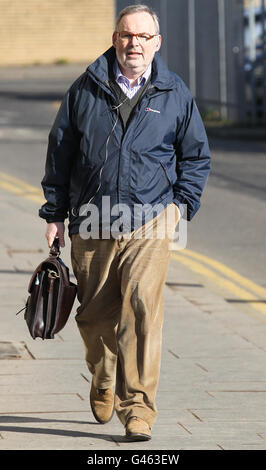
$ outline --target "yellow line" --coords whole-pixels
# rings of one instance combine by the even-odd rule
[[[254,300],[255,302],[248,302],[256,310],[266,315],[266,305],[262,304],[257,304],[256,301],[260,299],[252,294],[246,290],[236,284],[230,280],[228,280],[202,265],[202,264],[190,259],[184,255],[173,253],[171,253],[172,258],[180,262],[188,267],[195,272],[210,279],[223,288],[231,292],[238,298],[242,300]]]
[[[245,277],[239,274],[222,263],[218,261],[201,254],[188,249],[183,250],[183,255],[191,257],[207,264],[219,271],[226,276],[229,277],[239,283],[239,284],[252,291],[256,294],[266,299],[266,289],[262,287]]]
[[[36,187],[27,183],[22,180],[8,174],[1,172],[0,171],[0,176],[1,180],[7,181],[16,185],[24,189],[41,194],[41,189],[39,189]]]
[[[41,190],[17,178],[11,176],[0,171],[0,187],[12,193],[26,198],[35,202],[43,204],[45,201],[43,194]]]
[[[52,106],[58,110],[59,109],[61,105],[61,101],[54,101],[52,104]]]

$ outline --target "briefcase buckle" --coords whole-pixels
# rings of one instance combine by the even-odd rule
[[[55,279],[60,277],[58,273],[56,271],[49,269],[48,270],[48,278],[50,278]]]

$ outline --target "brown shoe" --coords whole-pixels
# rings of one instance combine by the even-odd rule
[[[92,382],[90,393],[90,402],[92,411],[95,418],[99,423],[104,424],[110,421],[113,415],[114,411],[114,394],[111,388],[103,389],[96,388]]]
[[[148,424],[142,419],[136,416],[130,418],[129,419],[126,424],[126,435],[125,433],[126,438],[132,441],[141,441],[150,440],[151,438],[151,430]]]

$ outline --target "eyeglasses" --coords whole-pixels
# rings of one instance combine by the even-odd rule
[[[153,38],[159,35],[157,34],[151,35],[147,33],[132,33],[125,31],[120,32],[116,31],[120,39],[123,43],[127,43],[131,41],[134,38],[132,37],[136,37],[136,38],[140,44],[144,44]]]

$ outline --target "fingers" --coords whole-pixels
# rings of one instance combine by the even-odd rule
[[[54,241],[56,234],[56,233],[49,232],[47,233],[46,231],[46,237],[48,244],[48,246],[50,249]]]
[[[59,245],[60,247],[64,247],[65,246],[64,233],[65,227],[63,222],[57,222],[53,223],[49,223],[47,224],[47,228],[45,236],[47,240],[49,248],[51,248],[55,238],[58,237],[59,241]]]

